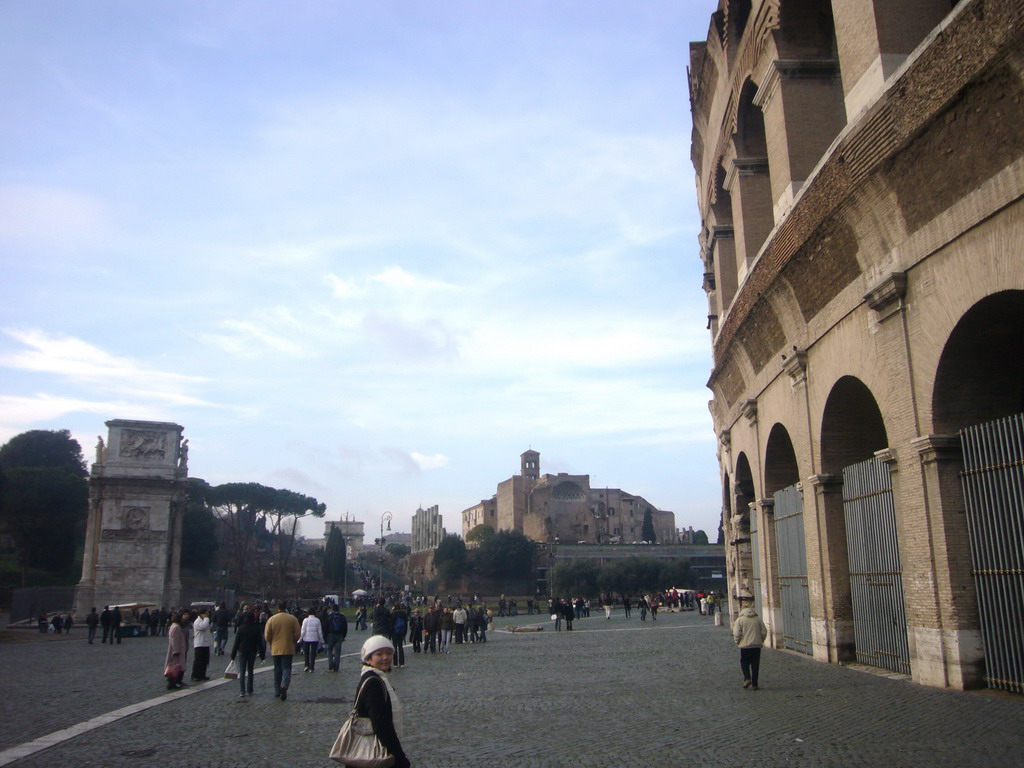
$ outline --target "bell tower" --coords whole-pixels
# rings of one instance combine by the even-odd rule
[[[522,476],[535,482],[539,479],[540,471],[540,453],[531,449],[521,454],[521,472]]]

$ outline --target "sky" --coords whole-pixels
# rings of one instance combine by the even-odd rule
[[[106,0],[3,0],[0,4],[0,262],[0,444],[29,429],[70,429],[88,458],[110,418],[181,423],[189,443],[189,474],[211,483],[256,482],[312,495],[327,505],[327,519],[362,519],[370,541],[388,510],[394,531],[408,531],[416,508],[438,505],[448,532],[461,532],[461,511],[494,494],[497,483],[519,472],[522,451],[539,450],[542,472],[589,474],[592,487],[622,488],[676,514],[677,527],[705,528],[714,542],[721,500],[707,385],[712,362],[698,245],[686,67],[689,41],[704,41],[717,0],[501,0],[291,0],[287,3]],[[308,538],[324,535],[316,521],[302,526]]]

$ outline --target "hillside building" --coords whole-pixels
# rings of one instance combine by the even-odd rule
[[[644,517],[649,514],[656,541],[667,544],[676,542],[675,517],[672,512],[660,510],[641,496],[613,488],[591,488],[590,475],[540,474],[540,453],[530,450],[521,454],[521,473],[498,483],[496,495],[463,511],[462,516],[463,537],[478,524],[486,523],[498,531],[515,530],[536,542],[592,543],[596,544],[627,543],[643,540]]]

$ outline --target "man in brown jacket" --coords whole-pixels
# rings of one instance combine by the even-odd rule
[[[292,663],[296,645],[300,637],[300,625],[296,617],[287,612],[287,602],[282,600],[277,603],[277,612],[267,620],[265,628],[265,639],[270,647],[274,665],[274,684],[275,696],[284,702],[287,698],[287,691],[290,684]]]

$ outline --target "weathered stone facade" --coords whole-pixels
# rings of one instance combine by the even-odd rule
[[[540,453],[530,450],[521,455],[521,473],[498,483],[496,496],[462,511],[463,537],[479,523],[491,525],[496,531],[511,530],[523,533],[526,537],[538,542],[625,543],[642,540],[642,526],[645,515],[649,511],[658,542],[671,544],[676,542],[675,519],[673,512],[658,509],[642,497],[612,488],[591,488],[589,475],[540,474]]]
[[[412,540],[411,548],[413,553],[435,549],[446,536],[446,532],[443,526],[443,519],[436,504],[425,510],[419,507],[412,517]]]
[[[784,646],[780,593],[787,574],[780,573],[774,494],[795,487],[802,500],[811,654],[834,663],[852,658],[856,650],[848,532],[844,521],[843,470],[872,457],[887,464],[892,481],[910,671],[918,683],[961,688],[981,686],[984,663],[960,473],[959,429],[1024,410],[1024,41],[1024,5],[1010,0],[837,0],[721,0],[707,42],[691,44],[690,91],[694,127],[692,149],[702,221],[700,240],[714,352],[711,410],[717,435],[732,596],[753,589],[777,647]]]
[[[75,615],[84,617],[92,607],[137,602],[149,602],[166,607],[179,604],[181,593],[180,571],[182,522],[186,493],[188,440],[181,441],[183,427],[170,423],[123,420],[107,421],[108,440],[99,439],[89,481],[90,500],[81,580],[75,592]]]

